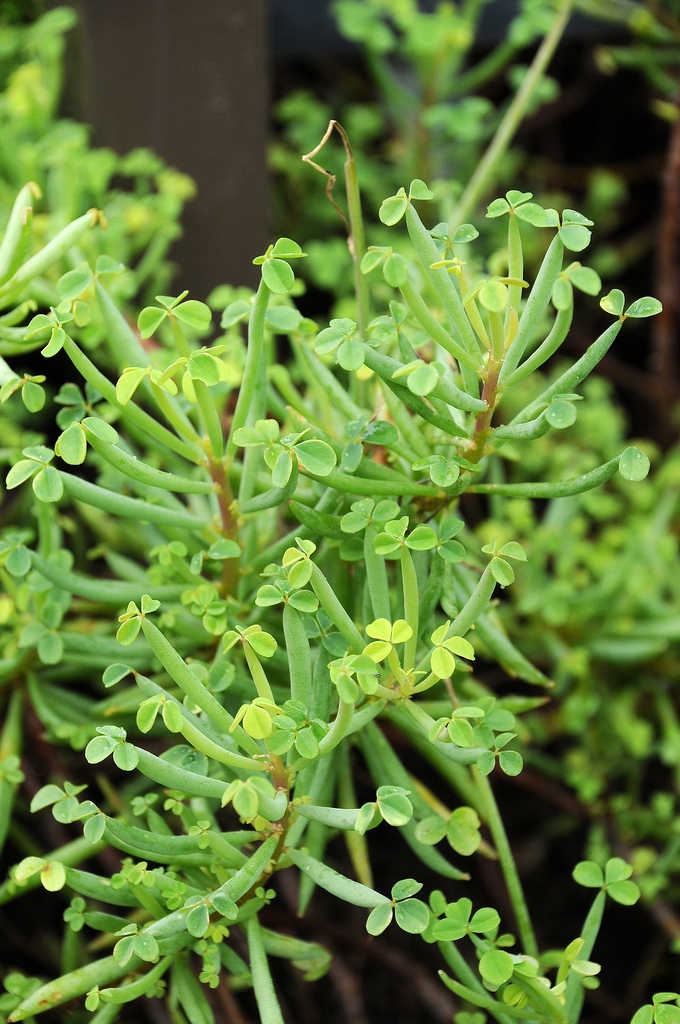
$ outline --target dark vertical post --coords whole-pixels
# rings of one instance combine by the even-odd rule
[[[78,0],[81,21],[83,66],[81,103],[83,116],[94,128],[94,143],[111,147],[121,154],[141,145],[152,148],[171,165],[195,178],[199,196],[188,204],[183,218],[184,234],[171,253],[181,266],[181,285],[203,298],[217,283],[250,284],[258,278],[250,261],[266,247],[268,226],[268,187],[266,165],[268,89],[265,0]]]

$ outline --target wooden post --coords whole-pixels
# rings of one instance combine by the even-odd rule
[[[80,0],[82,71],[77,77],[79,114],[94,127],[94,144],[111,147],[121,154],[140,146],[152,148],[171,165],[195,178],[199,195],[187,205],[183,218],[184,236],[173,246],[172,255],[182,267],[178,283],[190,289],[195,298],[204,298],[216,284],[255,284],[258,276],[251,260],[265,250],[268,237],[268,186],[266,164],[269,91],[264,0]]]

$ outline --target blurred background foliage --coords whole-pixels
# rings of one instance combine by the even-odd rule
[[[619,479],[590,494],[551,501],[545,509],[528,500],[466,498],[469,550],[505,537],[521,540],[530,557],[497,609],[498,621],[518,648],[557,684],[551,698],[522,719],[527,771],[505,786],[515,786],[514,837],[521,846],[527,819],[527,793],[545,809],[530,817],[535,842],[524,861],[528,884],[549,874],[555,838],[571,837],[571,848],[603,863],[611,853],[632,859],[655,930],[642,932],[648,975],[676,970],[680,944],[680,701],[677,694],[680,647],[680,575],[678,568],[680,451],[676,446],[680,392],[677,345],[678,228],[680,224],[679,0],[584,0],[496,174],[471,204],[465,189],[555,14],[549,0],[519,0],[503,33],[482,34],[485,0],[418,6],[414,0],[336,0],[330,11],[349,47],[333,54],[279,56],[273,65],[273,129],[270,147],[272,234],[295,237],[309,253],[300,304],[307,316],[353,315],[352,269],[342,220],[324,195],[324,179],[299,158],[319,144],[331,116],[343,122],[356,155],[370,245],[392,244],[376,215],[381,200],[414,177],[424,178],[436,193],[430,222],[473,220],[481,230],[486,272],[498,273],[506,258],[497,222],[481,216],[488,201],[518,182],[546,206],[579,208],[596,223],[588,261],[608,284],[662,297],[666,311],[657,324],[631,329],[623,346],[601,364],[605,375],[588,383],[580,417],[559,439],[505,447],[504,472],[509,480],[571,478],[614,456],[631,433],[654,461],[651,479],[632,487]],[[76,23],[73,11],[24,0],[0,2],[0,229],[19,188],[31,179],[39,186],[34,235],[38,246],[93,205],[103,210],[109,227],[92,231],[32,297],[38,310],[54,302],[51,284],[82,260],[106,253],[129,268],[115,279],[116,295],[126,301],[131,320],[157,292],[168,292],[176,272],[169,249],[179,234],[182,209],[194,192],[191,180],[146,149],[122,155],[90,145],[89,127],[62,115],[66,36]],[[49,726],[49,706],[31,710],[37,775],[67,775],[83,736]],[[27,416],[12,403],[0,415],[0,452],[8,463],[27,442]],[[600,329],[600,308],[587,298],[581,303],[569,344],[577,356]],[[29,849],[37,827],[20,798],[6,863]],[[523,685],[481,658],[474,675],[501,695]],[[333,139],[318,159],[341,182],[344,151]],[[218,309],[244,294],[233,280],[211,294],[210,303]],[[624,1019],[631,990],[602,1009],[603,1020]],[[2,526],[25,525],[23,507],[4,501]],[[83,327],[82,342],[96,348],[103,328],[97,321]],[[388,293],[372,283],[375,312],[382,312]],[[527,261],[533,271],[544,252],[527,248]],[[74,693],[74,720],[89,707]],[[457,602],[450,582],[442,608]],[[90,530],[74,522],[68,528],[88,538]],[[229,337],[242,358],[238,328]],[[548,364],[545,376],[555,377],[561,368]]]

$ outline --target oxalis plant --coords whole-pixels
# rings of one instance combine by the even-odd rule
[[[81,996],[97,1024],[113,1021],[127,1002],[166,990],[173,1020],[212,1021],[207,988],[253,986],[263,1024],[283,1021],[268,960],[283,956],[314,980],[326,970],[330,955],[319,945],[272,931],[265,923],[281,868],[299,869],[299,911],[304,914],[316,886],[365,911],[371,936],[395,926],[438,945],[447,968],[440,977],[467,1008],[478,1008],[503,1024],[519,1019],[574,1024],[601,968],[591,957],[607,899],[630,906],[640,894],[621,858],[575,865],[574,882],[595,891],[580,933],[564,949],[541,952],[490,777],[522,772],[517,716],[544,702],[546,696],[496,696],[471,671],[477,649],[529,684],[551,687],[502,632],[493,606],[496,589],[511,586],[525,550],[513,539],[483,547],[484,563],[468,551],[463,495],[519,495],[539,499],[578,494],[619,474],[631,481],[644,479],[650,463],[634,446],[589,473],[559,482],[504,483],[503,449],[574,423],[581,384],[611,346],[628,318],[652,316],[661,305],[650,297],[627,304],[617,289],[601,300],[613,322],[582,356],[506,424],[495,413],[501,397],[546,362],[568,335],[576,289],[597,295],[600,279],[571,256],[587,248],[590,222],[576,211],[545,210],[516,190],[490,204],[488,217],[507,217],[508,265],[505,277],[483,277],[461,258],[476,235],[475,227],[425,229],[414,204],[433,195],[420,179],[383,202],[379,216],[387,227],[405,220],[416,263],[386,247],[364,250],[359,196],[350,160],[347,181],[358,320],[338,319],[323,329],[300,315],[291,298],[300,246],[284,237],[255,260],[263,275],[256,293],[225,308],[224,337],[205,344],[211,310],[182,293],[141,311],[136,334],[112,301],[106,282],[118,268],[110,261],[78,266],[59,279],[59,304],[33,318],[24,330],[25,348],[68,357],[77,379],[60,390],[54,447],[26,446],[5,481],[26,513],[32,502],[38,536],[25,513],[3,536],[4,644],[0,671],[10,694],[2,739],[1,821],[6,822],[20,776],[21,704],[26,695],[54,739],[67,736],[93,766],[112,760],[132,781],[99,779],[100,792],[63,778],[40,788],[31,805],[65,824],[82,824],[83,836],[45,857],[30,855],[14,867],[0,891],[3,903],[38,885],[72,893],[62,954],[65,973],[53,982],[10,975],[2,1005],[9,1021],[22,1020]],[[403,878],[386,894],[373,878],[368,833],[380,824],[396,830],[426,867],[443,877],[442,889],[424,893],[418,879]],[[95,211],[69,227],[0,286],[0,301],[11,318],[26,286],[76,243],[96,217]],[[514,917],[509,920],[465,896],[472,854],[498,858]],[[448,783],[447,806],[409,773],[379,723],[399,731]],[[117,380],[103,373],[78,343],[82,304],[98,306]],[[0,399],[39,404],[44,375],[20,376],[3,363]],[[536,229],[551,233],[546,255],[532,286],[524,280],[522,234]],[[366,274],[382,273],[394,297],[376,318],[368,308]],[[120,870],[110,878],[79,867],[110,845],[125,855]],[[353,878],[326,861],[326,844],[338,832],[345,833]],[[77,566],[68,539],[81,529],[97,540],[88,572]],[[374,782],[375,797],[359,806],[352,771],[360,758]],[[233,335],[248,323],[243,374],[235,374]],[[667,992],[643,1019],[676,1019]],[[276,361],[275,338],[287,336],[294,356],[288,367]],[[103,578],[94,558],[105,557],[114,578]],[[85,678],[85,696],[63,684]]]

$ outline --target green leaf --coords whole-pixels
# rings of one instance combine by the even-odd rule
[[[69,465],[79,465],[84,462],[87,452],[87,444],[85,434],[81,424],[74,422],[60,435],[55,445],[55,453]]]
[[[220,327],[227,329],[248,318],[252,308],[251,303],[246,300],[238,300],[229,304],[224,310],[221,318]]]
[[[177,319],[194,330],[199,331],[206,331],[210,326],[212,315],[210,308],[204,303],[196,300],[187,300],[174,307],[173,312]]]
[[[64,791],[59,787],[53,784],[48,784],[40,789],[33,797],[30,804],[30,809],[31,813],[35,813],[47,807],[64,798]]]
[[[382,787],[378,792],[378,806],[383,819],[390,825],[394,827],[401,827],[407,824],[411,820],[413,813],[413,809],[410,801],[405,793],[381,793],[381,791],[389,787]]]
[[[278,646],[276,641],[273,636],[266,632],[259,630],[247,634],[246,639],[256,654],[267,658],[273,656]]]
[[[115,763],[121,770],[128,771],[134,770],[137,766],[139,760],[139,756],[137,750],[134,745],[126,742],[116,746],[113,752],[113,759]]]
[[[118,274],[125,269],[125,265],[107,254],[102,254],[97,257],[95,264],[95,271],[97,275]]]
[[[509,203],[503,198],[498,198],[491,202],[487,208],[486,217],[491,219],[499,217],[507,213],[510,209]]]
[[[383,268],[383,272],[385,280],[391,287],[398,288],[406,282],[408,275],[408,268],[405,260],[399,253],[392,253],[385,261]]]
[[[390,252],[389,248],[385,247],[369,246],[367,251],[364,255],[361,262],[361,270],[363,274],[367,274],[378,267]]]
[[[272,482],[275,487],[281,488],[285,487],[290,478],[293,466],[292,453],[288,450],[280,451],[272,470]]]
[[[319,753],[319,744],[310,727],[306,727],[298,731],[295,740],[295,747],[300,756],[310,760],[315,759]]]
[[[569,224],[563,224],[559,231],[559,236],[565,247],[571,251],[579,252],[586,248],[590,242],[591,236],[591,231],[586,227],[580,224],[567,223]]]
[[[453,244],[464,244],[472,241],[479,237],[479,231],[471,224],[461,224],[456,230],[453,236],[452,241]]]
[[[480,754],[476,762],[476,766],[481,773],[486,776],[492,772],[495,766],[495,756],[492,752],[487,750]]]
[[[173,700],[168,700],[163,706],[163,723],[169,732],[181,732],[182,725],[184,721],[184,717],[178,704]]]
[[[46,503],[51,503],[59,501],[63,494],[63,484],[58,471],[53,466],[44,466],[33,479],[32,484],[33,491],[38,499]]]
[[[552,293],[552,303],[557,310],[566,310],[570,308],[573,302],[573,289],[570,281],[565,278],[564,276],[560,275],[553,286]]]
[[[84,427],[98,438],[110,444],[116,444],[119,439],[118,434],[114,427],[98,416],[91,416],[83,419],[82,423]]]
[[[85,751],[85,756],[88,763],[93,764],[99,763],[107,758],[112,752],[117,745],[119,741],[113,737],[105,735],[100,735],[93,738],[87,745]]]
[[[116,385],[116,399],[122,405],[127,405],[141,382],[147,374],[146,368],[140,367],[128,367],[123,372]]]
[[[545,415],[547,420],[551,426],[557,429],[564,429],[572,425],[576,420],[577,416],[577,412],[573,403],[564,401],[553,401],[546,411]]]
[[[379,218],[382,223],[388,226],[396,225],[402,218],[406,212],[409,202],[404,189],[401,187],[396,195],[388,198],[383,201],[379,210]]]
[[[40,875],[42,884],[47,891],[54,892],[61,890],[64,886],[66,882],[66,874],[64,865],[58,861],[51,861],[42,870]]]
[[[465,555],[465,548],[458,541],[452,540],[448,540],[439,545],[438,551],[439,555],[446,561],[453,563],[458,563],[464,559]]]
[[[23,386],[21,394],[23,403],[28,411],[34,413],[40,411],[43,407],[45,403],[45,391],[40,385],[32,381],[26,381]]]
[[[343,342],[339,347],[336,354],[336,358],[338,363],[341,367],[349,372],[353,372],[359,369],[364,363],[364,348],[363,343],[358,339],[352,338]]]
[[[632,865],[619,857],[609,858],[605,866],[605,883],[608,884],[629,879],[633,871]]]
[[[447,840],[453,849],[462,856],[471,856],[478,848],[481,842],[481,836],[480,832],[481,824],[479,817],[473,808],[463,806],[458,808],[452,813],[447,830]]]
[[[139,633],[141,627],[141,623],[139,617],[133,617],[122,623],[116,634],[117,641],[123,646],[130,646],[134,641]]]
[[[155,938],[148,933],[142,932],[134,937],[133,942],[133,950],[135,955],[147,962],[157,962],[159,958],[159,953],[158,944]]]
[[[20,485],[37,473],[40,467],[34,460],[21,460],[13,465],[6,476],[6,485],[7,489],[13,489]]]
[[[295,445],[294,450],[301,468],[314,475],[324,477],[332,471],[336,464],[337,459],[334,451],[327,443],[321,440],[310,439],[302,441]]]
[[[419,396],[426,396],[435,388],[439,380],[439,375],[435,366],[431,363],[422,363],[412,372],[407,376],[407,386],[412,393]]]
[[[467,748],[473,747],[475,742],[473,730],[469,722],[461,718],[455,718],[448,724],[447,731],[451,742],[460,747]]]
[[[158,307],[151,306],[143,308],[138,317],[137,324],[142,339],[146,340],[152,336],[166,317],[167,311]]]
[[[503,312],[507,306],[508,298],[508,290],[506,285],[496,280],[489,280],[484,283],[481,288],[479,294],[479,299],[481,303],[487,310],[499,313]]]
[[[500,917],[497,911],[491,908],[480,908],[473,916],[469,923],[470,930],[478,934],[485,934],[493,931],[499,927],[500,923]]]
[[[55,633],[49,633],[40,639],[37,646],[37,652],[40,660],[43,664],[50,665],[55,665],[61,661],[63,654],[63,642],[60,636]]]
[[[437,543],[437,534],[431,527],[424,525],[418,525],[406,538],[406,545],[411,549],[420,551],[434,548]]]
[[[136,717],[136,724],[140,731],[145,734],[149,732],[154,725],[162,700],[162,695],[158,695],[145,700],[141,703],[138,709]]]
[[[56,289],[60,299],[63,300],[72,301],[79,298],[92,282],[93,278],[92,272],[87,264],[81,264],[79,267],[64,274],[57,283]]]
[[[621,455],[619,459],[619,472],[624,479],[636,482],[640,481],[646,478],[649,472],[650,466],[649,458],[638,448],[634,446],[628,446]]]
[[[86,821],[83,828],[83,832],[84,836],[89,843],[94,844],[98,843],[103,836],[105,830],[106,820],[105,815],[100,813],[93,816]]]
[[[201,902],[192,909],[187,916],[186,927],[188,932],[195,937],[202,938],[208,929],[209,925],[209,910],[205,903]]]
[[[375,936],[382,934],[387,928],[392,921],[393,913],[393,909],[390,903],[379,904],[379,905],[372,910],[368,917],[366,924],[366,929],[369,934]]]
[[[297,330],[303,317],[297,309],[287,306],[269,306],[265,318],[266,324],[277,333],[290,333]]]
[[[515,213],[517,218],[530,224],[537,227],[557,227],[559,224],[559,218],[555,210],[551,209],[545,209],[539,205],[534,203],[526,203],[516,209]]]
[[[629,881],[617,881],[607,886],[607,894],[616,902],[625,906],[632,906],[640,899],[640,890],[636,883]]]
[[[522,757],[518,752],[511,750],[502,750],[499,755],[499,763],[502,770],[506,775],[513,777],[519,775],[523,768],[523,761]]]
[[[302,258],[306,256],[301,247],[296,241],[286,237],[280,237],[274,245],[272,251],[272,256],[288,259]]]
[[[577,883],[582,886],[592,888],[601,888],[604,884],[604,876],[601,867],[596,863],[592,861],[584,861],[577,864],[572,872],[572,876]]]
[[[262,277],[265,284],[273,294],[279,294],[284,295],[291,291],[294,285],[295,279],[293,271],[288,263],[281,259],[267,259],[262,266]]]
[[[273,731],[272,719],[267,710],[255,704],[251,704],[246,711],[243,720],[243,727],[250,737],[257,739],[264,739],[271,735]]]
[[[593,296],[598,295],[602,287],[602,283],[599,274],[591,268],[582,266],[578,267],[569,268],[568,273],[570,279],[574,286],[583,292]]]
[[[211,559],[231,559],[240,557],[241,550],[237,542],[226,538],[223,538],[213,543],[208,550],[208,557]]]
[[[399,900],[413,896],[423,888],[423,884],[412,878],[407,878],[398,882],[392,887],[391,894],[393,900]]]
[[[495,988],[496,988],[508,981],[512,975],[514,967],[512,956],[503,950],[489,950],[483,954],[479,964],[479,970],[483,979]]]
[[[663,308],[662,304],[658,299],[649,296],[645,296],[633,302],[625,311],[625,316],[633,318],[644,318],[656,315],[661,312]]]
[[[631,1019],[631,1024],[653,1024],[654,1008],[651,1004],[647,1004],[647,1005],[640,1007]]]
[[[195,380],[200,380],[208,386],[213,386],[220,382],[220,368],[218,360],[208,352],[199,351],[192,353],[187,364],[187,371],[190,377]]]
[[[522,546],[518,542],[512,541],[508,541],[500,549],[499,554],[505,557],[525,562],[527,561],[527,556]]]
[[[425,182],[420,179],[415,179],[410,183],[409,194],[409,198],[416,200],[430,200],[434,198],[434,194],[427,186]]]
[[[513,189],[507,192],[505,197],[507,201],[512,207],[516,207],[527,202],[533,198],[533,193],[529,192],[523,192],[519,190]]]
[[[18,545],[10,551],[5,564],[8,571],[13,577],[18,578],[25,576],[29,571],[31,567],[31,561],[28,549],[23,545]]]
[[[613,289],[605,296],[600,301],[600,305],[603,310],[615,316],[622,316],[625,302],[624,293],[619,289]]]
[[[680,1007],[664,1004],[656,1006],[654,1015],[656,1024],[680,1024]]]
[[[501,558],[495,556],[491,559],[490,566],[490,570],[493,577],[500,585],[504,587],[513,583],[515,578],[514,571],[508,562]]]
[[[397,924],[401,929],[410,934],[421,934],[428,928],[430,921],[430,914],[427,905],[418,899],[409,898],[397,903],[394,911]]]
[[[432,651],[430,662],[432,671],[438,678],[443,679],[449,678],[452,674],[455,668],[455,658],[445,647],[437,647]]]
[[[132,669],[128,666],[120,663],[116,663],[107,667],[103,674],[102,681],[105,687],[111,687],[131,673]]]
[[[446,835],[448,827],[447,821],[439,815],[432,815],[418,822],[415,831],[415,835],[417,840],[425,845],[434,845],[441,841]]]

